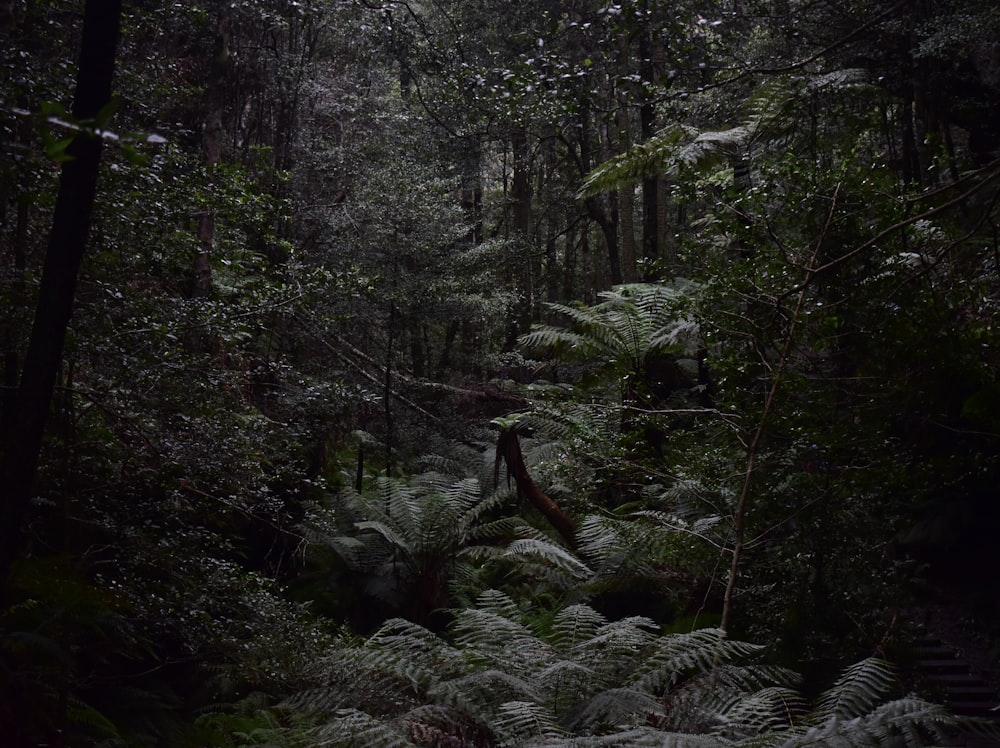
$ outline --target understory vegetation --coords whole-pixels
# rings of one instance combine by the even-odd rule
[[[215,747],[772,746],[961,744],[967,734],[1000,741],[995,721],[953,714],[915,669],[915,642],[937,636],[943,609],[950,629],[981,642],[999,679],[998,588],[1000,425],[1000,10],[974,0],[875,2],[576,0],[572,2],[316,0],[183,3],[15,0],[0,8],[0,746]]]

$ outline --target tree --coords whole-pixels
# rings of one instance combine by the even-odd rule
[[[387,611],[424,625],[441,622],[447,609],[453,605],[462,577],[471,575],[469,560],[476,546],[495,543],[512,533],[518,521],[509,516],[494,516],[510,499],[509,492],[500,490],[484,496],[476,478],[453,479],[440,474],[426,473],[412,478],[408,484],[398,479],[379,477],[372,495],[366,496],[346,487],[329,507],[312,513],[310,533],[316,556],[321,549],[334,552],[347,566],[360,593],[380,611]],[[380,623],[372,609],[366,612],[356,611],[350,614],[364,626]]]
[[[65,335],[72,313],[78,274],[87,242],[98,179],[104,128],[110,113],[112,84],[121,17],[121,0],[88,0],[85,6],[76,90],[72,111],[78,130],[66,150],[67,161],[63,164],[38,301],[13,413],[2,427],[4,448],[0,469],[0,481],[3,485],[2,522],[0,526],[0,604],[6,604],[6,588],[11,564],[18,554],[23,520],[29,506],[50,404],[61,363]]]

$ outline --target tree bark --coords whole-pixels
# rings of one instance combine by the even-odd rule
[[[571,518],[545,493],[532,480],[523,459],[516,430],[515,428],[506,428],[501,430],[497,444],[494,474],[494,481],[498,483],[500,462],[504,461],[510,474],[515,480],[519,495],[526,497],[566,541],[571,547],[575,547],[575,525]]]
[[[227,3],[223,3],[216,29],[209,80],[206,89],[206,115],[202,125],[202,158],[212,184],[215,180],[215,171],[221,159],[223,131],[223,87],[231,62],[231,52],[229,46],[229,28],[231,20],[231,6]],[[209,206],[200,215],[197,235],[198,249],[193,269],[194,277],[191,294],[196,297],[208,297],[212,291],[213,279],[211,258],[215,245],[215,211]]]
[[[614,198],[606,196],[594,196],[584,200],[588,216],[598,224],[604,238],[611,284],[618,285],[622,283],[622,269],[618,236],[619,222],[618,206]],[[581,122],[579,148],[579,165],[582,176],[588,173],[592,167],[591,147],[588,134],[592,119],[591,114],[587,109],[581,113]],[[596,283],[596,289],[604,289],[606,285],[602,280]]]
[[[22,527],[26,519],[37,469],[46,422],[62,356],[67,329],[72,315],[76,286],[90,226],[103,142],[92,133],[85,130],[79,132],[66,151],[69,158],[62,168],[37,305],[16,399],[16,407],[4,433],[4,451],[0,465],[0,518],[0,607],[6,604],[10,567],[19,554]],[[72,113],[78,121],[92,120],[110,102],[121,16],[121,0],[87,0],[85,6],[80,57]]]
[[[526,130],[519,128],[512,133],[511,142],[513,167],[511,187],[511,196],[514,240],[519,248],[518,266],[513,270],[519,302],[512,324],[512,340],[530,329],[534,299],[532,264],[532,195],[530,173],[530,157]]]
[[[643,255],[646,261],[643,275],[645,280],[654,280],[663,271],[656,269],[655,263],[661,256],[659,219],[660,215],[659,201],[660,193],[658,176],[651,176],[643,179],[641,183],[643,214],[643,230],[642,239]],[[644,24],[639,34],[638,47],[640,62],[640,71],[643,81],[654,81],[654,51],[648,28]],[[640,129],[641,142],[647,142],[656,132],[656,117],[655,106],[648,93],[644,91],[639,109]],[[648,14],[648,1],[644,0],[640,4],[640,8]]]

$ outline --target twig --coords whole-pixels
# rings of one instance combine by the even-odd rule
[[[769,416],[773,408],[782,376],[792,350],[797,324],[801,316],[805,301],[805,293],[817,271],[813,267],[816,257],[823,246],[831,228],[841,186],[839,182],[831,199],[831,204],[823,230],[815,245],[806,273],[806,278],[799,287],[798,297],[785,339],[781,355],[773,371],[772,380],[756,430],[749,446],[742,488],[735,509],[733,534],[734,540],[729,578],[725,590],[720,628],[727,631],[731,620],[733,599],[738,579],[739,564],[745,547],[746,517],[753,475],[756,471],[756,458],[761,446]]]

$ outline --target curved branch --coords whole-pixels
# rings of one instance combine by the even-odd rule
[[[501,428],[497,443],[494,471],[494,483],[498,483],[501,460],[506,464],[509,476],[513,477],[517,486],[518,493],[530,501],[571,547],[576,545],[576,530],[574,521],[546,494],[535,484],[527,470],[520,447],[516,427]]]

